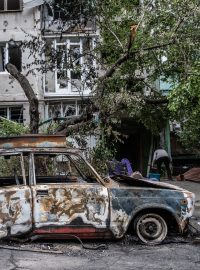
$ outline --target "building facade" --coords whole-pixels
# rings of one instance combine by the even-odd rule
[[[10,76],[5,67],[8,62],[14,64],[28,79],[39,101],[40,120],[43,121],[57,116],[66,117],[80,114],[82,101],[90,96],[90,88],[88,87],[86,75],[87,73],[87,64],[95,68],[96,64],[85,52],[90,50],[95,47],[95,41],[98,35],[94,21],[90,21],[82,28],[71,28],[71,24],[68,25],[63,23],[63,15],[61,11],[55,8],[52,0],[47,1],[41,0],[1,0],[0,5],[0,78],[1,82],[0,87],[0,116],[28,125],[29,121],[29,103],[19,83]],[[36,41],[41,39],[51,51],[53,51],[59,55],[52,66],[44,72],[40,68],[40,62],[35,62],[36,58],[48,62],[48,55],[40,51],[33,53],[27,46],[23,47],[22,42],[28,44],[34,37]],[[74,63],[70,66],[65,64],[67,62]],[[70,51],[70,59],[68,57]]]
[[[40,19],[40,13],[37,7],[31,8],[27,8],[25,4],[28,1],[14,0],[2,0],[0,7],[0,82],[0,116],[22,123],[27,124],[29,123],[29,103],[21,87],[17,81],[13,79],[7,71],[5,66],[9,62],[13,64],[26,76],[28,70],[27,65],[32,63],[32,58],[28,49],[22,50],[21,44],[25,39],[28,40],[29,36],[39,35],[41,30],[39,21]],[[37,96],[40,103],[40,109],[41,117],[43,114],[43,89],[42,87],[43,79],[36,69],[35,74],[30,73],[27,77]]]

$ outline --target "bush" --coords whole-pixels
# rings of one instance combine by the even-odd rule
[[[16,135],[20,135],[24,134],[28,132],[28,128],[23,126],[22,124],[5,119],[1,117],[0,120],[0,136],[5,136]]]

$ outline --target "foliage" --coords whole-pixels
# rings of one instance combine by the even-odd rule
[[[5,136],[16,135],[20,135],[24,134],[28,132],[28,128],[23,126],[22,124],[16,122],[10,121],[6,119],[0,118],[0,136]]]
[[[113,159],[116,153],[116,150],[114,144],[109,142],[107,139],[107,137],[102,136],[98,142],[95,148],[90,151],[90,160],[89,160],[95,169],[102,175],[107,175],[108,171],[107,165],[107,161]]]
[[[6,158],[2,156],[0,158],[0,164],[1,162],[0,171],[0,176],[2,177],[9,176],[13,176],[15,174],[19,176],[21,176],[22,175],[20,159],[20,155],[16,156],[7,156],[7,158]]]
[[[178,121],[181,125],[181,129],[178,133],[182,142],[186,147],[188,149],[198,149],[200,145],[200,141],[199,137],[200,131],[200,83],[199,79],[200,73],[200,63],[198,60],[190,70],[188,70],[188,75],[186,80],[181,81],[177,87],[172,91],[169,97],[169,108],[172,114],[172,118]]]
[[[143,5],[139,5],[139,1],[132,0],[122,1],[111,0],[109,1],[101,1],[99,21],[103,38],[101,43],[98,44],[97,49],[101,56],[101,64],[107,70],[108,66],[112,66],[127,49],[129,37],[129,27],[134,24],[138,25],[137,35],[133,44],[130,50],[129,57],[112,76],[106,80],[104,94],[101,100],[97,101],[101,109],[103,123],[109,128],[112,122],[119,123],[123,121],[123,117],[130,117],[141,123],[154,134],[158,134],[165,124],[169,112],[165,103],[159,105],[152,103],[148,104],[146,99],[156,100],[162,97],[154,83],[162,76],[169,78],[175,82],[180,79],[184,81],[185,73],[189,66],[192,66],[199,46],[195,32],[198,26],[197,1],[185,1],[180,0],[174,1],[143,1]]]
[[[46,134],[53,134],[55,130],[59,125],[59,121],[55,121],[52,119],[45,121],[41,123],[40,122],[39,129],[39,133]]]
[[[94,103],[99,110],[100,125],[104,130],[106,136],[119,138],[118,129],[124,118],[128,117],[142,124],[154,134],[158,134],[165,124],[169,112],[166,104],[153,103],[161,98],[161,94],[158,90],[157,83],[160,77],[169,78],[173,82],[181,81],[182,86],[187,82],[187,70],[193,67],[199,47],[197,34],[199,19],[198,7],[199,1],[195,0],[158,0],[84,0],[72,1],[56,0],[53,8],[60,8],[62,12],[62,23],[56,31],[60,33],[60,42],[64,41],[64,34],[76,33],[77,37],[84,34],[88,45],[91,41],[88,32],[83,29],[88,23],[94,22],[95,17],[95,23],[102,37],[96,40],[95,49],[88,46],[86,50],[78,54],[61,46],[59,50],[52,49],[53,45],[49,43],[48,39],[44,40],[40,37],[35,37],[28,34],[28,41],[23,44],[24,48],[29,47],[35,57],[35,64],[28,67],[40,65],[40,71],[46,73],[55,70],[56,63],[62,67],[63,72],[60,76],[68,81],[66,69],[72,69],[78,76],[81,71],[84,79],[78,90],[82,98],[84,88],[88,87],[92,90]],[[93,61],[104,71],[105,76],[93,67]],[[76,62],[82,57],[88,60],[82,65]],[[129,28],[137,24],[136,36]],[[45,54],[46,61],[40,57]],[[39,53],[39,59],[35,56]],[[148,103],[149,98],[152,102]]]

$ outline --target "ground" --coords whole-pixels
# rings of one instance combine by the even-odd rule
[[[63,254],[48,254],[42,253],[18,251],[4,250],[2,249],[0,253],[0,269],[13,270],[25,269],[30,270],[35,269],[40,270],[72,270],[77,269],[81,270],[83,269],[92,270],[96,269],[101,270],[107,269],[112,270],[140,269],[141,270],[147,269],[176,270],[196,270],[200,268],[200,259],[199,244],[185,243],[182,239],[182,243],[176,243],[166,242],[160,246],[151,247],[140,245],[132,241],[125,243],[123,241],[115,243],[108,243],[108,250],[86,250],[81,248],[81,246],[73,242],[67,242],[64,244],[54,244],[54,247],[60,245],[60,251],[65,246]],[[181,239],[176,240],[181,242]]]
[[[195,228],[192,233],[187,237],[183,238],[179,236],[174,236],[168,237],[166,241],[161,245],[152,247],[139,244],[136,237],[126,236],[122,241],[105,242],[86,242],[87,247],[91,247],[94,249],[84,249],[76,240],[61,242],[53,241],[49,242],[45,241],[35,242],[31,244],[6,243],[4,242],[0,243],[0,270],[18,270],[22,269],[29,270],[35,269],[40,270],[66,270],[83,269],[92,270],[100,269],[119,270],[134,269],[143,270],[147,269],[164,270],[191,270],[200,268],[200,236],[196,235]],[[193,226],[200,230],[200,225],[197,224],[200,222],[200,183],[184,182],[173,182],[173,183],[196,193],[196,207],[194,216],[190,222]],[[2,247],[20,249],[22,250],[13,250],[5,249]],[[97,246],[102,247],[102,249],[94,250]],[[100,246],[105,243],[107,246]]]

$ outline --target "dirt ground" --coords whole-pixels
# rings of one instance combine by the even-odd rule
[[[68,270],[72,270],[76,269],[81,270],[108,270],[134,269],[143,270],[149,269],[158,270],[195,270],[200,269],[200,236],[194,229],[190,235],[184,238],[176,235],[168,237],[163,244],[156,246],[149,246],[141,245],[136,238],[128,235],[122,241],[105,242],[107,241],[97,242],[84,242],[87,248],[93,249],[85,249],[75,240],[65,241],[61,242],[55,241],[39,241],[28,244],[21,244],[14,242],[0,242],[0,270],[18,270],[22,269],[29,270]],[[191,220],[191,224],[195,227],[200,230],[200,184],[189,182],[179,182],[175,181],[170,183],[180,186],[195,193],[196,195],[196,207],[194,216]],[[17,250],[8,249],[13,248]],[[100,249],[95,248],[100,247]]]

